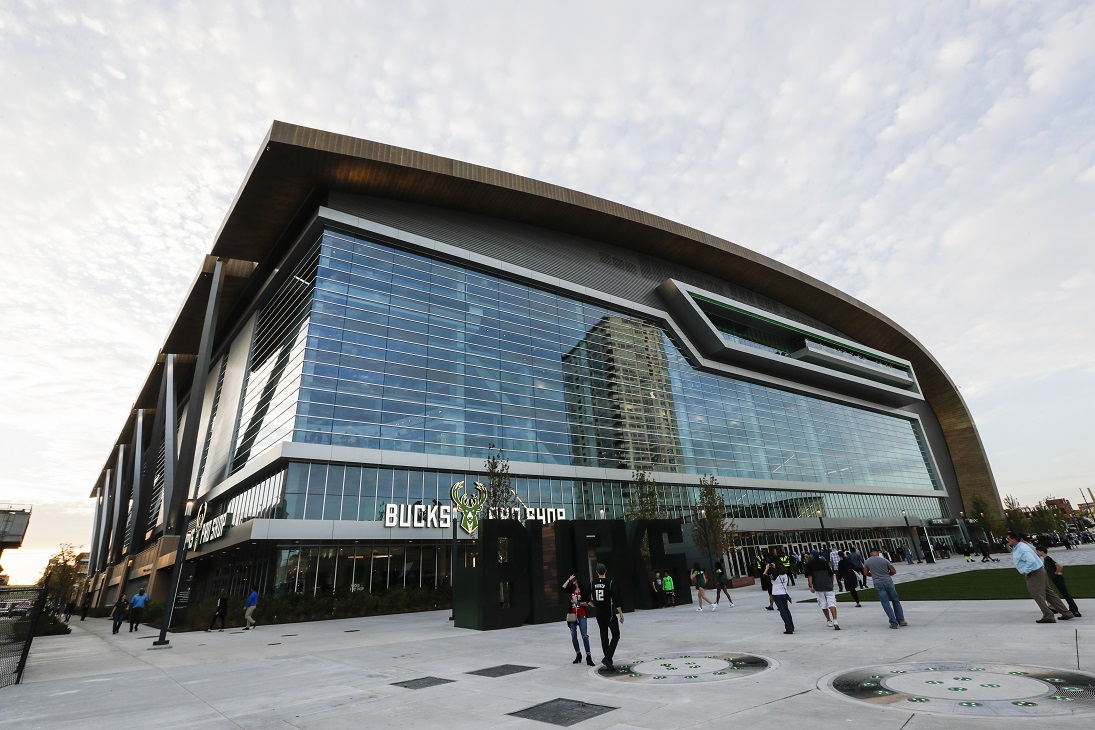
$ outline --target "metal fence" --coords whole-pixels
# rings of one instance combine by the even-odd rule
[[[0,587],[0,688],[17,683],[21,680],[23,671],[45,598],[46,590],[35,587],[24,587],[18,588]]]

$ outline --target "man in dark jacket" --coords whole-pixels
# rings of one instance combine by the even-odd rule
[[[613,656],[620,637],[620,625],[624,619],[618,593],[613,582],[606,578],[607,569],[605,565],[599,563],[596,567],[597,577],[591,588],[592,602],[595,608],[604,657],[601,662],[606,667],[603,671],[614,672]]]
[[[223,588],[219,594],[215,611],[210,624],[205,632],[210,632],[219,618],[221,625],[220,631],[224,632],[228,608],[228,598],[225,590]]]

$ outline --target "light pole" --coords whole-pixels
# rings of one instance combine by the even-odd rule
[[[923,562],[920,557],[920,553],[915,541],[907,515],[907,511],[903,509],[901,513],[904,519],[909,536],[909,538],[912,548],[917,559],[917,563],[921,563]]]
[[[713,556],[711,545],[711,529],[704,509],[700,509],[699,511],[702,521],[704,534],[709,562],[709,567],[711,571],[711,577],[715,576]]]
[[[987,529],[987,525],[984,513],[981,511],[980,516],[981,524],[985,539],[988,544],[991,545],[993,541]]]
[[[161,618],[160,634],[157,640],[153,642],[153,648],[170,647],[170,641],[165,637],[171,623],[181,581],[183,566],[185,560],[187,531],[194,500],[187,499],[181,506],[182,511],[179,522],[179,540],[172,575],[172,579],[163,616]]]
[[[824,545],[826,550],[830,549],[829,545],[829,541],[826,528],[823,519],[823,513],[821,509],[818,509],[816,512],[817,517],[818,517],[822,533],[822,537]]]
[[[457,554],[458,550],[457,529],[457,504],[454,497],[450,494],[452,502],[450,522],[452,526],[452,543],[450,559],[450,578],[451,610],[449,621],[455,622],[455,575],[457,568]]]

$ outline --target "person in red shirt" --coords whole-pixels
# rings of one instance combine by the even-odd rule
[[[583,588],[577,576],[572,574],[562,586],[562,590],[570,596],[570,611],[568,615],[568,624],[576,657],[572,663],[579,664],[582,660],[582,653],[577,636],[580,629],[585,651],[586,663],[590,666],[595,666],[592,656],[588,637],[586,608],[590,600],[588,590]]]

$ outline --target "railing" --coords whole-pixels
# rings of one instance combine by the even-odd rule
[[[0,688],[20,682],[25,666],[33,637],[36,631],[42,607],[45,603],[47,589],[34,587],[11,588],[7,587],[0,587]]]
[[[807,339],[805,342],[808,349],[814,349],[843,359],[861,366],[869,368],[892,375],[896,375],[907,379],[911,379],[907,369],[887,365],[863,356],[844,350]]]

